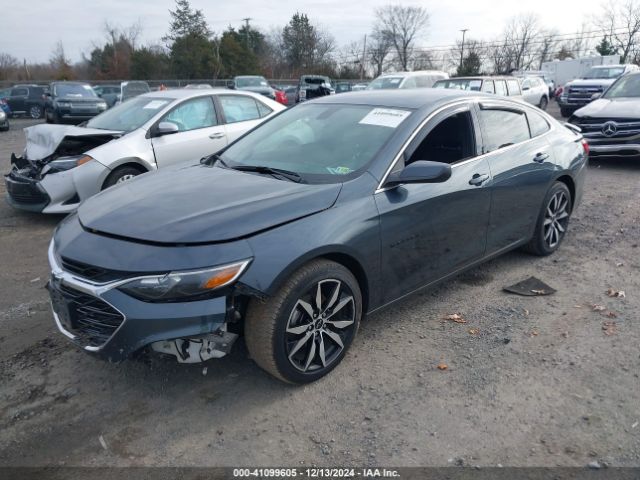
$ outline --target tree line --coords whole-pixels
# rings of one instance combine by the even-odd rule
[[[14,81],[60,79],[115,80],[122,79],[211,79],[228,78],[242,74],[261,74],[270,78],[295,78],[304,73],[324,74],[336,78],[372,78],[386,71],[439,69],[460,75],[503,74],[517,70],[540,69],[544,62],[557,59],[577,58],[586,54],[620,55],[622,63],[640,63],[640,0],[615,0],[604,3],[596,14],[584,21],[579,32],[567,34],[545,28],[536,14],[521,14],[509,20],[500,35],[490,40],[468,38],[453,45],[420,47],[428,37],[430,14],[424,7],[392,4],[376,9],[372,29],[361,40],[339,47],[330,32],[301,12],[295,12],[285,26],[266,32],[255,28],[247,21],[239,26],[230,26],[219,34],[212,31],[202,11],[191,7],[189,0],[177,0],[171,12],[168,33],[156,44],[141,45],[142,26],[139,22],[125,28],[105,22],[103,41],[94,44],[78,63],[70,61],[61,42],[54,45],[49,62],[40,64],[21,63],[9,54],[0,52],[0,79]]]

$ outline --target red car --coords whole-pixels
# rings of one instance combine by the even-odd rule
[[[274,88],[275,94],[275,101],[276,101],[284,105],[288,105],[288,100],[285,92],[281,90],[275,89]]]

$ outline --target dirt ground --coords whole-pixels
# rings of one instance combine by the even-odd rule
[[[573,216],[565,243],[555,255],[540,259],[514,251],[437,288],[412,297],[367,319],[344,362],[327,378],[306,387],[289,387],[267,376],[249,360],[242,340],[229,357],[190,367],[155,357],[113,365],[91,358],[75,348],[55,329],[44,288],[49,272],[45,253],[53,229],[61,218],[17,212],[1,201],[0,207],[0,465],[237,466],[241,465],[406,466],[480,465],[485,466],[583,466],[596,460],[614,466],[640,466],[640,189],[640,163],[627,160],[591,161],[583,202]],[[534,274],[558,290],[547,297],[519,297],[502,292],[502,287],[527,278]],[[8,171],[10,153],[24,148],[22,128],[33,121],[15,120],[9,133],[0,133],[0,172]],[[461,313],[467,324],[442,320],[451,313]],[[605,291],[610,288],[626,292],[625,298],[610,298]],[[449,367],[444,371],[435,367],[441,362]]]

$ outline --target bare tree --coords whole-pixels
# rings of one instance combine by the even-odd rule
[[[538,69],[541,70],[543,62],[552,61],[559,47],[560,43],[557,30],[548,30],[540,33],[540,37],[536,54],[538,58]]]
[[[19,64],[17,59],[11,55],[7,53],[0,52],[0,80],[6,80],[12,77],[18,68]]]
[[[506,28],[505,33],[505,37],[511,53],[511,61],[510,70],[518,70],[530,68],[533,62],[535,54],[534,46],[539,34],[538,17],[533,14],[521,14],[511,19]]]
[[[449,51],[446,60],[446,62],[449,68],[455,68],[459,70],[461,56],[464,55],[464,58],[472,57],[476,57],[482,61],[488,55],[486,46],[480,41],[473,39],[466,39],[464,43],[464,53],[462,49],[462,41],[456,41],[456,46]],[[482,64],[480,70],[483,71]],[[460,72],[456,73],[460,75]]]
[[[53,50],[50,59],[50,65],[54,72],[55,79],[66,80],[71,79],[73,75],[71,64],[66,55],[63,43],[58,40]]]
[[[615,0],[602,5],[602,14],[593,20],[595,24],[609,33],[610,41],[613,45],[620,53],[620,63],[626,63],[632,57],[640,42],[640,0]]]
[[[389,37],[395,50],[399,68],[404,71],[408,69],[414,53],[414,43],[428,24],[429,18],[428,12],[422,7],[395,5],[387,5],[376,10],[376,31],[382,32]]]
[[[367,49],[369,60],[374,70],[374,77],[380,76],[383,72],[389,56],[393,47],[393,42],[389,35],[386,32],[378,30],[374,30],[369,39]]]

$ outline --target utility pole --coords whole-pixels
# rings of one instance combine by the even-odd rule
[[[464,48],[465,36],[466,32],[470,29],[461,29],[462,35],[461,51],[460,62],[459,70],[461,71],[462,70],[464,55]]]
[[[245,23],[245,41],[247,50],[249,50],[249,38],[250,26],[249,22],[253,19],[251,17],[247,17],[242,19]]]
[[[364,40],[363,55],[361,65],[361,72],[360,79],[363,80],[364,76],[365,65],[366,57],[367,40],[367,36],[365,33]]]

